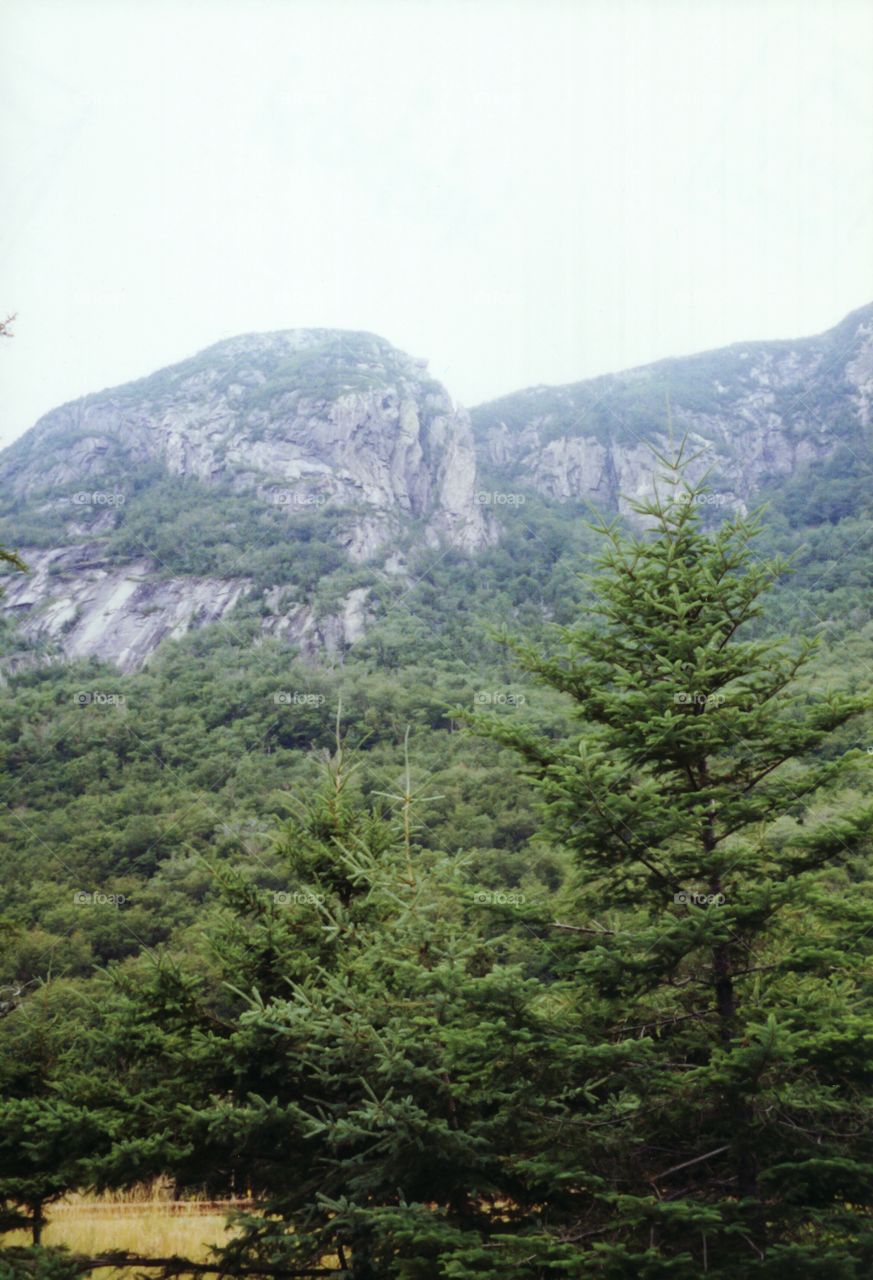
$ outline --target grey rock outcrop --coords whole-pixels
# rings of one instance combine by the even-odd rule
[[[552,499],[576,498],[627,513],[630,502],[650,494],[654,469],[653,449],[669,448],[668,414],[675,440],[687,433],[693,446],[704,451],[696,472],[709,471],[724,503],[742,510],[761,486],[828,458],[842,444],[860,448],[873,413],[873,304],[854,313],[826,334],[793,342],[748,343],[713,352],[658,363],[564,387],[535,387],[478,407],[473,412],[479,458],[512,481],[530,484]]]
[[[744,510],[762,487],[829,460],[839,448],[869,457],[873,419],[873,304],[818,337],[786,342],[748,343],[561,387],[534,387],[478,407],[468,416],[428,374],[425,366],[371,334],[318,329],[236,337],[142,380],[55,409],[0,457],[0,491],[6,507],[0,541],[21,551],[32,572],[6,576],[0,606],[17,620],[19,637],[50,657],[99,657],[133,671],[148,661],[162,641],[211,622],[233,626],[246,606],[263,643],[272,636],[308,656],[341,655],[363,637],[378,609],[378,583],[413,575],[416,551],[441,546],[474,555],[500,538],[500,494],[477,491],[477,466],[488,474],[488,489],[534,488],[552,501],[587,500],[606,510],[629,512],[632,501],[649,496],[657,466],[653,451],[669,449],[668,415],[675,440],[687,434],[698,455],[692,474],[710,473],[719,505]],[[198,561],[197,573],[183,556],[162,561],[131,516],[146,510],[153,527],[167,507],[142,505],[141,495],[172,478],[199,486],[200,515],[221,529],[223,498],[244,500],[242,527],[257,530],[267,504],[284,510],[283,520],[266,524],[281,556],[250,567],[248,552]],[[296,567],[310,537],[315,544],[314,573],[340,574],[324,591]]]
[[[472,554],[495,536],[475,500],[476,463],[469,417],[426,372],[426,362],[412,359],[371,334],[302,330],[239,337],[217,344],[192,359],[136,382],[93,395],[53,411],[0,457],[0,488],[20,514],[50,521],[60,545],[50,550],[23,546],[12,521],[8,539],[21,549],[32,571],[26,578],[10,578],[2,606],[18,619],[24,640],[54,647],[65,657],[96,656],[131,671],[142,665],[164,638],[177,638],[193,627],[230,619],[240,601],[252,593],[243,557],[222,568],[222,576],[179,574],[161,564],[144,538],[143,555],[121,556],[111,538],[135,502],[143,477],[175,477],[283,509],[289,518],[285,535],[293,543],[296,518],[315,512],[335,513],[331,536],[353,564],[369,564],[377,574],[383,562],[396,560],[398,540],[411,530],[429,546],[447,545]],[[334,613],[321,614],[311,600],[265,589],[262,629],[308,652],[339,653],[362,637],[368,619],[366,587],[353,587]]]
[[[56,648],[68,659],[95,657],[130,673],[143,667],[164,639],[180,639],[191,629],[220,621],[234,631],[233,609],[253,587],[248,578],[162,577],[155,562],[144,559],[117,566],[103,559],[99,545],[86,545],[26,553],[29,572],[4,579],[3,607],[19,620],[19,634],[39,650]],[[324,653],[336,657],[363,638],[369,617],[366,605],[369,588],[352,588],[338,610],[321,615],[312,604],[293,599],[279,586],[261,593],[267,612],[261,623],[262,634],[276,635],[309,659]]]
[[[235,338],[203,351],[199,356],[143,380],[76,401],[50,413],[0,460],[0,484],[22,498],[70,489],[99,490],[103,478],[123,468],[132,474],[156,463],[172,475],[258,494],[266,500],[304,508],[331,503],[359,509],[359,531],[352,519],[349,545],[356,558],[372,555],[393,536],[399,516],[420,519],[434,538],[471,551],[485,544],[487,535],[482,514],[474,501],[476,463],[469,418],[415,361],[372,335],[303,330]]]
[[[132,561],[120,568],[106,561],[99,543],[26,553],[30,573],[11,577],[5,583],[4,607],[19,618],[23,637],[38,644],[56,641],[67,658],[97,657],[130,672],[140,667],[164,638],[179,638],[193,626],[221,620],[231,612],[248,585],[244,580],[205,578],[161,578],[154,563],[147,560]]]

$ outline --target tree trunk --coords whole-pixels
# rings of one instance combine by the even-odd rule
[[[45,1219],[43,1213],[43,1203],[41,1199],[33,1203],[33,1209],[31,1225],[32,1235],[32,1242],[35,1247],[41,1244],[43,1228],[45,1223]]]
[[[754,1245],[763,1255],[766,1250],[766,1222],[763,1207],[759,1200],[758,1167],[752,1131],[753,1110],[744,1094],[740,1093],[729,1100],[726,1137],[730,1143],[730,1150],[739,1197],[753,1201],[754,1206],[749,1213],[749,1230]],[[721,1044],[729,1053],[737,1033],[737,1004],[733,973],[733,960],[730,943],[721,942],[713,948],[712,959],[715,1001]],[[711,807],[704,824],[702,841],[707,864],[715,847],[715,811]],[[709,892],[714,895],[722,895],[721,875],[713,873],[709,880]],[[708,763],[703,761],[700,772],[703,787],[709,782]]]

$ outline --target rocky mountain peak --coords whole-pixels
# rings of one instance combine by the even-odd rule
[[[162,640],[203,625],[240,619],[308,654],[341,653],[364,635],[379,596],[401,593],[415,558],[434,548],[474,555],[500,538],[501,503],[523,503],[532,489],[553,502],[584,501],[628,513],[630,501],[650,494],[657,450],[669,449],[668,418],[675,438],[688,433],[714,488],[714,507],[744,509],[763,486],[806,484],[805,478],[869,466],[873,407],[873,303],[820,336],[789,341],[744,343],[563,386],[529,388],[476,408],[470,419],[419,361],[374,334],[321,328],[235,336],[141,380],[92,395],[51,412],[0,457],[0,543],[20,549],[32,573],[8,578],[4,606],[25,646],[53,656],[104,658],[129,671],[145,663]],[[477,492],[477,464],[487,488]]]
[[[138,381],[90,395],[53,411],[0,457],[0,491],[6,496],[8,540],[22,547],[35,573],[25,582],[11,583],[6,599],[30,640],[54,640],[67,655],[98,654],[131,669],[143,662],[163,637],[224,616],[252,589],[246,555],[221,557],[214,548],[228,502],[236,503],[236,527],[246,526],[262,558],[265,547],[279,560],[312,560],[308,591],[318,576],[313,545],[325,548],[320,561],[336,571],[335,557],[376,568],[412,530],[426,544],[473,552],[491,537],[475,494],[475,459],[469,418],[428,373],[425,361],[408,356],[374,334],[309,328],[233,337]],[[337,617],[348,620],[348,637],[334,621],[316,619],[308,600],[286,590],[278,613],[267,603],[264,626],[314,648],[323,642],[340,649],[362,633],[364,607],[360,586],[340,605]],[[183,537],[202,538],[204,522],[213,526],[206,555],[184,557],[174,545],[160,552],[162,512],[169,505]],[[264,580],[263,591],[282,583],[283,568],[276,582]],[[165,497],[175,483],[176,499]]]
[[[482,514],[473,501],[475,465],[468,416],[454,406],[443,386],[428,376],[425,361],[413,359],[372,334],[315,329],[244,335],[217,343],[192,358],[137,381],[83,398],[50,413],[0,460],[0,482],[18,496],[66,497],[69,486],[98,484],[104,476],[156,464],[171,474],[256,492],[264,498],[307,507],[330,501],[372,510],[380,519],[366,522],[367,535],[351,539],[361,556],[377,551],[379,525],[387,542],[394,514],[425,519],[431,536],[472,551],[486,539]]]

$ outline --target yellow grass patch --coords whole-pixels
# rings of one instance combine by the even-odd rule
[[[43,1245],[63,1245],[84,1256],[95,1256],[116,1250],[125,1250],[143,1257],[183,1256],[195,1261],[205,1261],[210,1256],[211,1246],[225,1243],[230,1236],[224,1222],[231,1207],[204,1201],[168,1201],[157,1198],[147,1199],[114,1200],[109,1197],[91,1200],[78,1196],[48,1208],[49,1221],[43,1233]],[[96,1280],[132,1280],[136,1272],[131,1269],[112,1270],[102,1269],[95,1273]],[[6,1234],[2,1243],[8,1246],[30,1244],[30,1235],[26,1231]]]

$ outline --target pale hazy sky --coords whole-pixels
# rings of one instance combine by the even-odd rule
[[[0,346],[0,439],[8,441],[61,401],[145,374],[233,333],[313,325],[371,329],[430,364],[465,405],[534,383],[561,382],[748,338],[798,336],[826,329],[873,295],[873,4],[864,0],[190,0],[0,0],[0,170],[5,181],[0,230],[0,311],[18,311],[15,339]]]

